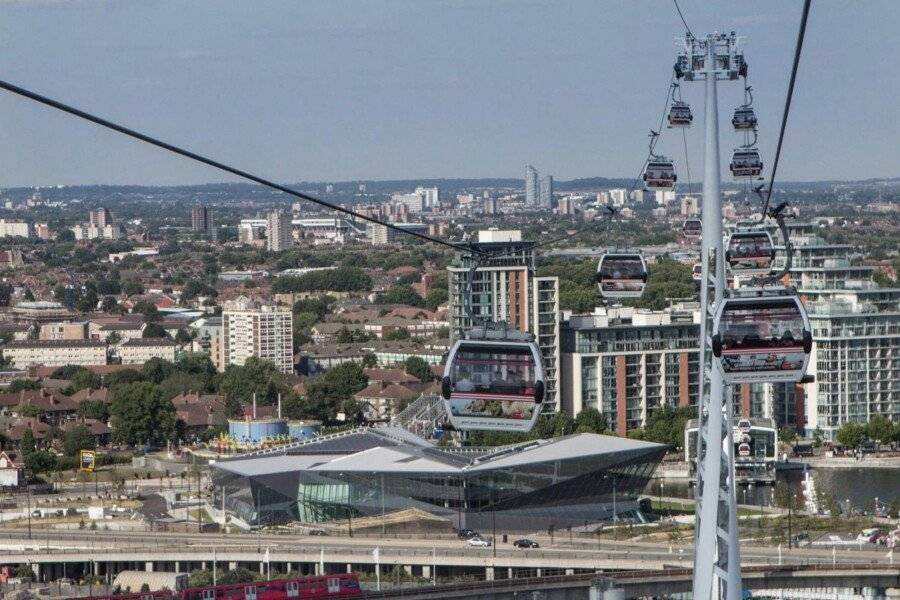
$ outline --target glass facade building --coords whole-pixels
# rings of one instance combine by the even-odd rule
[[[397,426],[356,430],[296,445],[278,454],[247,456],[212,464],[216,506],[224,505],[233,522],[252,527],[291,523],[342,523],[355,518],[387,516],[398,511],[413,509],[444,519],[455,527],[488,528],[495,522],[504,531],[532,531],[595,523],[610,519],[614,509],[621,518],[640,518],[636,502],[666,450],[664,445],[609,436],[581,434],[496,448],[439,448]]]

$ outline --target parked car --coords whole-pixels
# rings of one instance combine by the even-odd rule
[[[311,529],[308,531],[308,535],[313,536],[326,536],[327,534],[324,530],[320,529]]]
[[[857,541],[867,543],[876,543],[879,538],[883,536],[882,530],[878,528],[868,528],[859,533],[857,537]]]
[[[462,529],[458,530],[458,539],[469,539],[473,537],[477,537],[479,536],[478,532],[467,528]]]
[[[539,544],[535,541],[528,539],[524,538],[513,541],[513,545],[517,548],[539,548]]]
[[[490,547],[492,542],[488,539],[486,539],[479,537],[473,537],[467,540],[468,546],[479,547]]]

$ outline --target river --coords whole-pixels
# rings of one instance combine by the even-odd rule
[[[779,483],[784,482],[791,486],[797,497],[809,509],[814,509],[809,500],[826,494],[838,501],[844,511],[849,501],[854,512],[873,512],[875,497],[881,503],[888,505],[892,502],[900,502],[900,468],[871,468],[841,468],[809,469],[809,483],[805,483],[806,476],[803,471],[779,472],[777,478]],[[740,485],[737,490],[737,499],[740,504],[750,504],[768,506],[774,504],[774,486],[752,486]],[[694,491],[685,480],[664,480],[662,489],[659,480],[652,480],[645,490],[645,495],[658,496],[661,490],[667,496],[693,498]]]

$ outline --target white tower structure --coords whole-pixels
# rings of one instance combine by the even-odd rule
[[[702,376],[697,468],[695,543],[693,586],[693,600],[742,600],[740,553],[736,514],[734,451],[732,436],[732,406],[729,389],[724,385],[722,372],[713,365],[711,339],[714,316],[723,298],[726,285],[720,186],[720,162],[717,89],[717,80],[736,80],[747,73],[743,55],[738,51],[738,37],[733,34],[710,34],[703,40],[686,33],[675,67],[676,75],[685,81],[705,81],[705,156],[702,213],[702,242],[700,362]]]

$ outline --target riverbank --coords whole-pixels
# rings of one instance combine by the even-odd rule
[[[853,457],[826,457],[803,457],[802,462],[806,463],[809,468],[816,469],[858,469],[862,468],[895,469],[900,470],[900,456],[888,457],[865,457],[859,460]],[[799,461],[802,459],[795,459]]]

